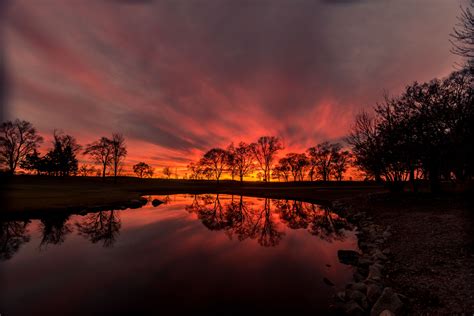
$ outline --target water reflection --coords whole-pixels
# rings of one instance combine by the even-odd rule
[[[188,212],[196,215],[205,227],[212,231],[223,231],[230,240],[236,239],[242,241],[249,239],[256,240],[262,247],[273,247],[278,245],[285,235],[285,226],[293,230],[302,229],[328,242],[344,240],[348,225],[347,221],[331,211],[330,208],[296,200],[279,200],[264,198],[252,198],[241,196],[224,196],[217,194],[206,194],[204,195],[191,195],[187,197],[188,204],[183,208]],[[58,245],[63,243],[68,235],[77,229],[77,234],[85,238],[94,244],[98,243],[105,247],[112,247],[120,234],[121,222],[119,210],[107,210],[76,217],[73,224],[69,215],[57,214],[40,219],[39,229],[41,234],[40,248],[44,249],[49,245]],[[8,260],[18,251],[23,243],[27,243],[30,239],[27,227],[30,221],[5,221],[0,223],[0,240],[1,244],[0,255],[0,260]],[[158,196],[163,205],[171,205],[175,202],[171,196]],[[157,197],[149,196],[147,207],[152,207],[152,201]]]
[[[50,244],[56,245],[61,244],[65,241],[65,236],[72,232],[72,225],[68,221],[70,216],[62,214],[53,215],[53,216],[41,219],[40,229],[42,233],[42,239],[40,243],[40,247],[44,248]]]
[[[243,196],[236,198],[232,196],[230,200],[222,202],[218,195],[195,195],[191,204],[185,207],[187,211],[195,214],[209,230],[223,230],[231,240],[235,236],[238,240],[255,239],[264,247],[276,246],[285,235],[279,222],[291,229],[306,229],[310,233],[327,241],[338,240],[344,240],[344,233],[348,227],[347,221],[331,211],[328,207],[324,207],[309,203],[293,200],[251,199],[246,200]]]
[[[28,221],[8,221],[4,222],[0,221],[0,260],[6,260],[11,259],[14,254],[19,250],[21,245],[31,240],[27,229]]]
[[[118,211],[110,210],[112,211],[99,211],[101,212],[87,214],[83,220],[75,223],[79,234],[93,243],[101,242],[104,247],[111,247],[115,242],[120,232],[121,225],[121,221],[118,215]]]
[[[82,215],[68,215],[56,213],[44,218],[21,221],[0,221],[0,264],[0,306],[4,315],[86,315],[143,314],[158,310],[165,314],[222,314],[223,310],[237,314],[278,314],[282,312],[324,314],[332,296],[352,278],[352,268],[339,262],[337,254],[338,249],[356,249],[356,238],[345,220],[326,208],[306,202],[225,195],[224,194],[151,196],[143,207],[135,209],[104,211]],[[166,202],[156,207],[152,203],[156,199]]]

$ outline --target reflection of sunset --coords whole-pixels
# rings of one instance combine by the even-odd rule
[[[97,303],[96,298],[111,312],[120,305],[122,312],[137,303],[123,298],[120,284],[127,284],[127,293],[153,293],[154,300],[142,301],[144,308],[153,302],[160,301],[160,309],[167,311],[178,306],[187,310],[215,310],[214,301],[233,302],[235,309],[269,310],[287,308],[297,298],[302,310],[325,310],[334,290],[322,281],[326,277],[340,289],[352,277],[352,269],[338,262],[337,249],[355,249],[357,241],[346,221],[324,207],[303,202],[224,195],[193,195],[148,196],[149,203],[142,208],[91,213],[85,215],[59,216],[28,222],[7,222],[10,239],[1,241],[14,247],[1,248],[10,252],[0,256],[9,291],[3,295],[10,302],[15,302],[21,295],[25,314],[31,306],[37,308],[45,298],[55,294],[55,308],[68,300],[68,307],[79,312]],[[114,296],[114,305],[88,294],[97,291]],[[47,294],[29,291],[35,278],[34,286],[48,286]],[[166,202],[155,208],[150,204],[154,198]],[[42,274],[54,266],[54,274]],[[88,297],[76,302],[75,297]],[[187,304],[177,304],[184,298]],[[42,305],[46,313],[49,306]]]

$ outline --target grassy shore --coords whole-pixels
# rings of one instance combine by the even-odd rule
[[[144,195],[159,194],[192,193],[218,193],[277,198],[299,199],[311,202],[326,203],[338,199],[366,193],[379,192],[384,191],[383,187],[373,183],[357,182],[273,182],[269,183],[257,182],[245,182],[241,184],[234,181],[202,181],[180,180],[142,179],[127,177],[121,177],[116,180],[112,178],[80,177],[69,177],[16,176],[3,179],[2,197],[3,203],[2,215],[10,215],[24,213],[31,215],[42,213],[87,208],[97,206],[117,206]]]

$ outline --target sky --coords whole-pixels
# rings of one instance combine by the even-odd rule
[[[118,131],[126,137],[128,149],[127,166],[143,160],[158,168],[169,165],[184,171],[186,165],[212,147],[225,147],[232,142],[252,142],[262,135],[281,136],[287,152],[298,152],[323,141],[341,142],[348,132],[356,114],[381,100],[384,92],[396,94],[408,83],[446,76],[454,70],[458,58],[450,53],[449,35],[466,0],[166,0],[0,0],[1,35],[4,75],[4,114],[6,119],[20,118],[30,121],[46,139],[57,129],[74,136],[83,145]],[[44,150],[52,145],[47,141],[41,146]]]

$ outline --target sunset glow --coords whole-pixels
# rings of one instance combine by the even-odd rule
[[[286,149],[279,154],[303,151],[321,141],[342,141],[358,112],[371,107],[381,98],[384,91],[395,93],[414,80],[423,81],[445,76],[453,70],[457,57],[451,54],[448,38],[463,1],[432,0],[427,7],[420,1],[392,1],[388,11],[386,1],[268,1],[164,1],[142,0],[78,1],[42,0],[40,5],[32,5],[31,0],[14,0],[5,6],[5,58],[7,66],[7,119],[20,118],[34,123],[46,140],[40,149],[47,150],[54,128],[75,136],[81,146],[114,132],[124,133],[128,149],[125,172],[130,172],[130,165],[144,160],[159,170],[168,165],[183,175],[186,165],[214,146],[225,147],[232,142],[253,142],[261,135],[274,135],[282,138]],[[80,163],[89,162],[87,157],[79,156]]]

